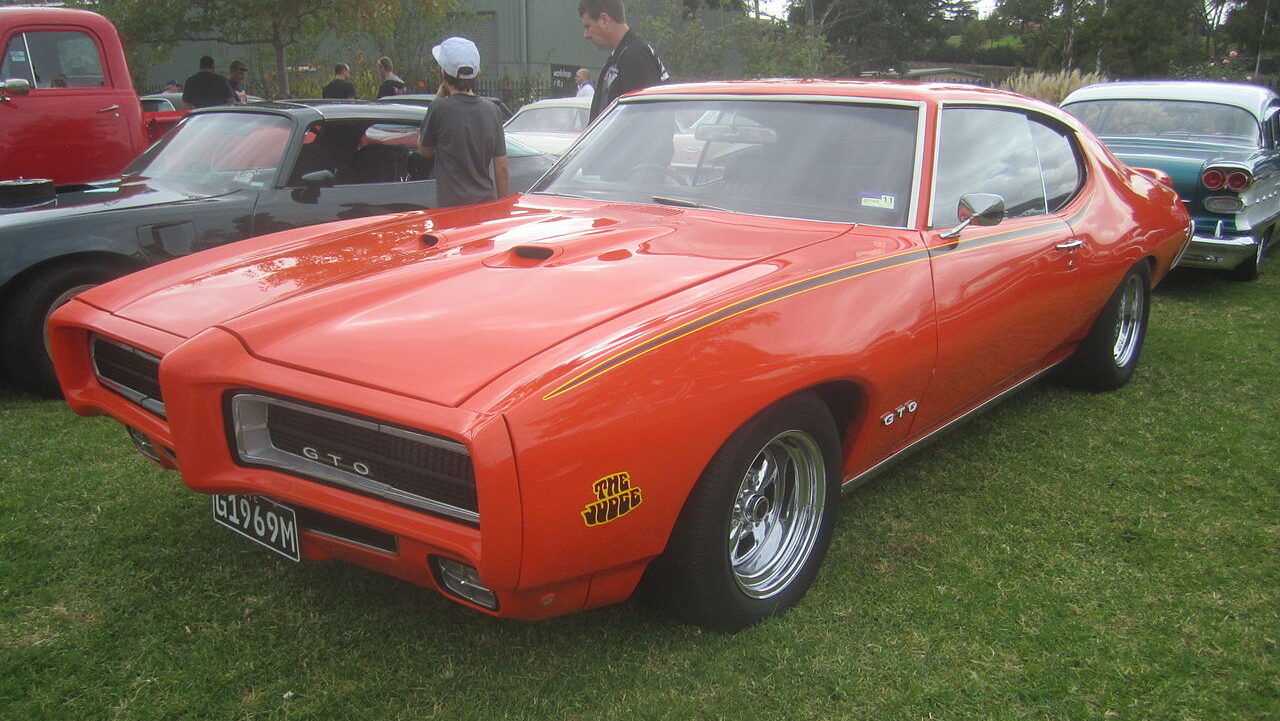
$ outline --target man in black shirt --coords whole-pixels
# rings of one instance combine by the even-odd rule
[[[199,62],[199,71],[187,79],[184,85],[182,101],[193,108],[199,108],[232,103],[235,103],[235,95],[226,77],[215,72],[215,63],[211,56],[202,56]]]
[[[590,117],[593,121],[614,99],[627,92],[656,85],[669,79],[667,71],[651,46],[641,40],[625,21],[625,12],[621,0],[580,0],[578,8],[584,31],[584,37],[599,49],[612,51],[600,73],[592,100]]]
[[[377,97],[380,98],[402,94],[406,93],[406,85],[402,79],[394,73],[394,65],[389,57],[384,56],[378,60],[378,67],[379,73],[383,80],[378,90]]]
[[[356,99],[356,94],[355,86],[350,81],[350,67],[344,63],[337,63],[334,70],[334,78],[322,89],[322,97],[328,99]]]

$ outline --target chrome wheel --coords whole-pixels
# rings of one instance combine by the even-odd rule
[[[1112,351],[1113,360],[1117,366],[1123,367],[1128,365],[1137,349],[1141,338],[1141,330],[1145,317],[1145,291],[1143,278],[1136,274],[1131,274],[1125,280],[1120,297],[1120,302],[1115,324],[1115,339]]]
[[[731,514],[727,544],[730,565],[735,582],[744,594],[754,599],[766,599],[786,589],[805,566],[818,538],[828,485],[822,451],[816,441],[807,433],[791,430],[777,435],[760,450],[740,482]]]

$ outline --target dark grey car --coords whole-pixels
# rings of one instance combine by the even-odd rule
[[[436,207],[432,162],[416,153],[418,130],[425,115],[423,107],[355,101],[303,101],[214,107],[191,112],[175,129],[131,164],[120,178],[59,190],[56,196],[34,205],[0,210],[0,371],[15,386],[51,396],[59,391],[44,344],[44,325],[49,313],[81,290],[150,265],[245,238],[326,222]],[[511,190],[524,191],[552,165],[555,159],[509,140]]]

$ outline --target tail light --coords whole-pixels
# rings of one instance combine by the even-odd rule
[[[1236,192],[1241,192],[1252,186],[1253,178],[1250,172],[1240,170],[1231,172],[1227,175],[1225,183],[1227,188]]]
[[[1249,188],[1253,182],[1253,175],[1247,170],[1231,168],[1215,168],[1206,169],[1200,177],[1202,185],[1208,190],[1213,191],[1225,189],[1236,192],[1241,192]]]

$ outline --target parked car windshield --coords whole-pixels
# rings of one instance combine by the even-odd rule
[[[907,226],[913,186],[918,111],[916,107],[885,104],[814,102],[765,99],[753,100],[665,99],[622,103],[601,120],[556,169],[534,187],[533,192],[624,202],[656,203],[680,207],[702,207],[771,216],[901,227]]]
[[[134,161],[124,172],[162,181],[186,191],[204,194],[218,194],[242,188],[261,188],[273,183],[293,126],[289,119],[275,115],[234,112],[190,115],[163,140]]]
[[[582,131],[588,123],[588,109],[572,107],[544,107],[523,109],[507,122],[505,129],[509,131],[526,132],[558,132],[577,133]]]
[[[1241,108],[1209,102],[1152,99],[1084,100],[1063,107],[1082,121],[1098,136],[1161,137],[1179,137],[1259,147],[1261,142],[1260,127],[1252,114]]]

